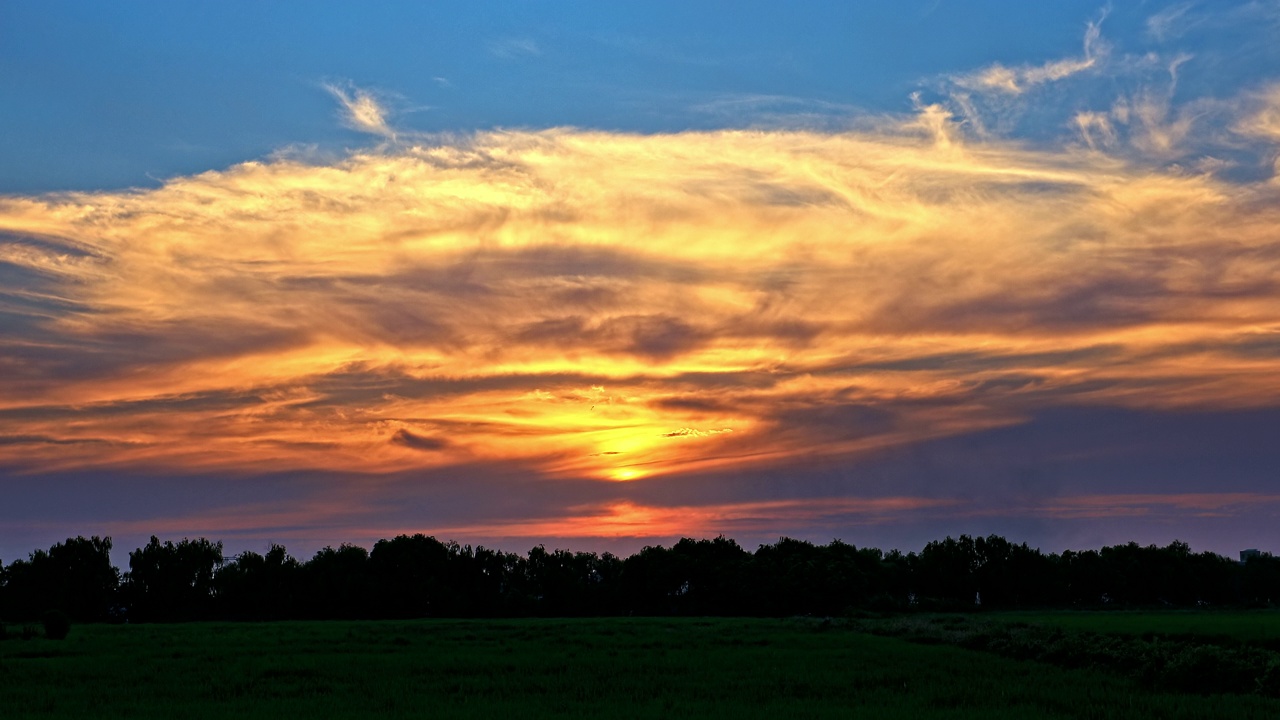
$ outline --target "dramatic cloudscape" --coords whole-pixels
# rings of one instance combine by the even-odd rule
[[[631,8],[527,3],[403,12],[317,4],[185,6],[10,3],[0,10],[0,84],[9,110],[0,122],[0,557],[10,558],[74,534],[108,534],[127,547],[149,534],[221,538],[234,550],[284,543],[296,552],[412,532],[523,551],[533,544],[625,552],[682,536],[733,536],[749,547],[784,536],[911,549],[947,534],[995,532],[1048,549],[1181,539],[1218,552],[1276,545],[1280,487],[1280,2],[1058,3],[1052,7],[936,0],[870,9],[654,4]]]

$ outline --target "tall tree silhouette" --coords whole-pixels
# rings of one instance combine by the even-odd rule
[[[130,617],[138,620],[159,621],[189,620],[208,617],[211,613],[214,596],[214,574],[222,562],[222,543],[201,538],[194,540],[184,539],[177,543],[170,541],[162,543],[153,535],[146,546],[130,553],[129,560],[130,569],[125,579],[125,594],[129,604]]]
[[[396,618],[426,617],[443,614],[444,596],[449,590],[446,583],[449,548],[435,538],[421,534],[401,535],[391,540],[381,540],[375,544],[370,554],[369,567],[376,605],[373,610],[378,616]]]
[[[921,601],[928,600],[942,603],[941,607],[952,608],[971,607],[978,598],[977,572],[979,564],[977,549],[971,536],[962,535],[954,539],[949,536],[943,540],[929,542],[919,554],[914,569],[916,591]]]
[[[319,551],[301,568],[298,578],[298,617],[330,619],[349,619],[372,616],[373,589],[370,584],[369,553],[364,548],[344,543],[338,548],[326,547]]]
[[[214,588],[219,614],[234,619],[280,619],[300,616],[296,601],[301,565],[280,545],[272,544],[265,556],[249,551],[242,553],[219,569],[214,578]]]
[[[106,619],[118,588],[119,574],[110,561],[111,538],[94,537],[87,539],[83,537],[69,538],[63,543],[56,544],[47,551],[35,550],[26,561],[17,560],[4,573],[4,592],[0,594],[0,616],[31,621],[47,610],[61,610],[75,622],[92,622]]]

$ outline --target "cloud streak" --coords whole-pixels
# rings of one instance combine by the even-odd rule
[[[1101,20],[1088,23],[1083,41],[1083,53],[1081,57],[1060,59],[1037,65],[1009,67],[999,63],[995,63],[975,72],[954,77],[953,82],[961,88],[981,92],[989,92],[1012,95],[1020,95],[1038,86],[1059,81],[1097,67],[1109,50],[1101,35]]]
[[[542,55],[542,49],[534,39],[525,37],[495,39],[487,43],[486,47],[491,54],[497,57],[508,60],[537,57]]]
[[[322,86],[339,101],[343,111],[342,118],[343,124],[354,130],[391,139],[395,139],[395,133],[388,123],[386,109],[370,91],[355,87],[345,88],[335,84],[326,83]]]

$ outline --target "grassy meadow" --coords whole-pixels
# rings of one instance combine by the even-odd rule
[[[1004,612],[993,615],[994,619],[1015,622],[1031,622],[1074,630],[1111,634],[1174,636],[1182,635],[1231,639],[1244,643],[1280,646],[1280,614],[1270,610],[1235,611],[1231,612],[1170,610],[1165,611],[1049,612]]]
[[[10,636],[0,642],[0,707],[4,718],[426,717],[809,718],[841,717],[908,718],[1280,718],[1280,700],[1252,695],[1198,695],[1150,689],[1111,672],[1016,659],[936,642],[929,644],[861,632],[857,624],[812,619],[601,619],[431,620],[396,622],[344,622],[222,623],[76,626],[64,641]]]

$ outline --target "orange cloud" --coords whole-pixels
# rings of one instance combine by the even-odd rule
[[[174,179],[156,190],[0,198],[0,258],[19,280],[6,301],[14,322],[0,354],[0,462],[30,469],[139,466],[263,471],[316,468],[378,473],[479,462],[514,461],[554,476],[633,481],[671,473],[856,454],[1019,421],[1037,408],[1076,403],[1153,409],[1257,407],[1280,401],[1275,364],[1280,348],[1280,201],[1271,182],[1235,183],[1178,168],[1158,170],[1078,147],[1047,151],[1009,143],[964,141],[941,110],[929,122],[842,133],[732,131],[644,136],[572,130],[482,133],[446,143],[358,152],[331,166],[280,159]],[[1265,112],[1247,127],[1268,128]]]

